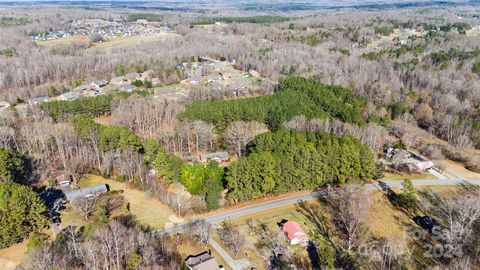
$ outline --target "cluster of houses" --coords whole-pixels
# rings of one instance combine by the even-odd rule
[[[189,270],[224,270],[225,268],[217,263],[215,259],[210,250],[196,255],[191,255],[186,258],[185,264]],[[288,221],[284,220],[279,224],[282,228],[284,234],[288,240],[291,245],[307,245],[310,240],[308,236],[297,222],[293,221]]]
[[[54,100],[70,101],[86,97],[92,97],[104,94],[107,92],[107,86],[111,86],[109,90],[112,90],[120,92],[131,92],[137,88],[132,84],[138,80],[144,82],[148,80],[154,85],[161,83],[160,78],[153,77],[155,71],[151,70],[140,73],[134,72],[121,76],[113,78],[110,81],[103,79],[93,81],[87,84],[80,85],[74,88],[70,91],[64,93],[57,97],[51,97],[46,96],[31,98],[28,105],[33,106],[38,105],[42,103]],[[0,110],[2,110],[2,104],[0,101]],[[4,106],[8,107],[9,103]]]
[[[70,28],[62,30],[39,33],[31,37],[34,40],[53,40],[73,37],[74,36],[85,36],[89,37],[94,36],[98,36],[104,39],[121,36],[128,37],[128,36],[149,35],[167,32],[172,32],[172,28],[159,26],[158,23],[150,23],[145,20],[137,20],[135,23],[127,20],[114,20],[92,19],[85,19],[72,22]]]

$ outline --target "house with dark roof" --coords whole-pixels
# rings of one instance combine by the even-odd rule
[[[106,193],[108,190],[108,186],[105,184],[100,184],[98,185],[92,186],[75,190],[69,191],[65,191],[64,193],[68,201],[73,201],[80,198],[87,198],[101,194]]]
[[[49,100],[48,96],[42,96],[44,97],[31,98],[29,101],[30,106],[38,105],[42,103],[47,102]]]
[[[212,256],[210,251],[206,252],[204,252],[197,255],[192,255],[188,257],[185,261],[185,263],[189,270],[215,270],[224,269],[223,267],[219,266],[214,257]]]

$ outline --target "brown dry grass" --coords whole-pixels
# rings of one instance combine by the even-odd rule
[[[26,245],[28,241],[29,240],[25,240],[24,242],[17,244],[5,249],[1,249],[0,252],[0,269],[5,270],[15,269],[18,266],[25,260]]]
[[[103,183],[108,184],[111,190],[123,190],[122,194],[125,198],[126,202],[130,202],[130,212],[135,215],[138,221],[142,224],[150,226],[153,229],[162,229],[168,223],[170,218],[176,218],[175,213],[167,206],[158,200],[153,198],[148,198],[143,191],[130,187],[126,183],[122,183],[109,179],[94,175],[89,175],[80,181],[80,185],[83,187]]]

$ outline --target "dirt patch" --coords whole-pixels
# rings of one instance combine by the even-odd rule
[[[27,241],[24,241],[24,242],[17,244],[5,249],[0,250],[0,269],[5,270],[15,269],[18,266],[24,261],[26,251],[26,247]]]

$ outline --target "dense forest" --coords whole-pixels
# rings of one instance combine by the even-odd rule
[[[282,194],[290,191],[310,189],[328,184],[343,184],[349,182],[360,182],[370,179],[375,178],[376,174],[375,160],[374,155],[370,149],[351,136],[337,137],[327,133],[288,131],[278,131],[271,133],[265,133],[256,137],[247,148],[249,152],[247,156],[234,163],[228,168],[226,178],[229,191],[229,199],[236,201],[244,201],[270,194]]]
[[[260,97],[225,101],[216,100],[212,101],[196,101],[189,105],[180,117],[189,120],[201,120],[209,123],[213,123],[219,130],[225,129],[228,124],[235,121],[258,121],[267,124],[271,130],[277,130],[285,122],[298,115],[303,115],[309,118],[322,118],[333,117],[338,118],[345,122],[349,122],[362,126],[365,122],[362,117],[362,113],[366,106],[367,100],[354,94],[351,90],[336,86],[330,86],[321,84],[318,80],[298,77],[286,77],[281,80],[280,84],[279,91],[272,95]]]

